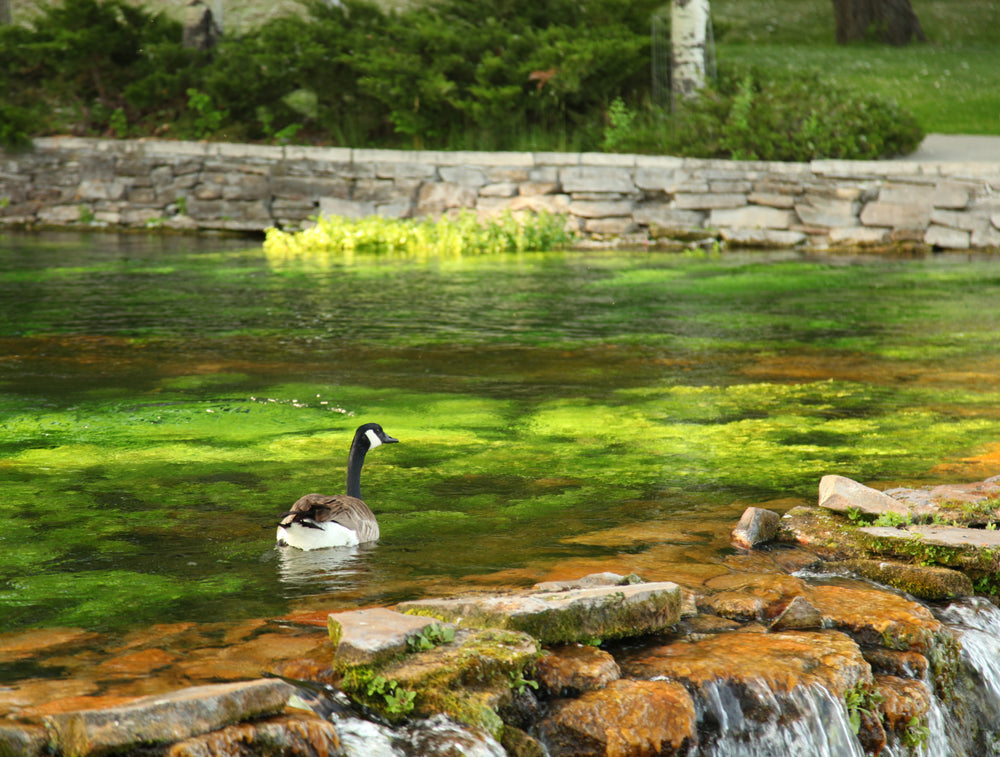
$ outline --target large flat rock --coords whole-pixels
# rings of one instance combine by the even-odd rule
[[[1000,547],[1000,531],[983,529],[938,525],[911,525],[904,529],[889,527],[864,527],[859,530],[874,537],[887,539],[906,540],[919,539],[921,545],[926,545],[959,548],[991,549]]]
[[[819,486],[819,507],[840,512],[855,510],[874,515],[879,515],[891,512],[906,516],[910,514],[910,508],[905,504],[875,489],[868,487],[853,480],[839,475],[827,475],[822,477]]]
[[[109,753],[143,745],[170,743],[208,732],[245,720],[281,711],[295,688],[277,679],[259,679],[253,681],[192,687],[161,696],[146,697],[122,706],[96,710],[85,710],[51,715],[45,718],[47,728],[54,737],[59,753],[67,757],[79,757]]]
[[[661,582],[608,587],[583,588],[556,592],[542,592],[533,594],[420,600],[402,603],[397,607],[402,612],[434,617],[459,625],[486,628],[500,628],[523,631],[546,643],[583,641],[638,636],[664,630],[680,620],[681,591],[675,583]]]
[[[331,614],[328,619],[328,628],[338,661],[353,664],[371,663],[407,651],[408,641],[422,632],[430,625],[440,623],[434,618],[409,615],[385,608],[372,608]]]

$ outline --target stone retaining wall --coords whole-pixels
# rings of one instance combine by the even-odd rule
[[[828,248],[903,244],[948,249],[1000,247],[1000,162],[939,163],[822,160],[809,163],[745,162],[595,153],[460,152],[410,151],[140,140],[107,140],[60,137],[37,139],[31,152],[0,154],[0,225],[133,227],[259,231],[271,226],[298,229],[317,214],[352,216],[379,214],[392,217],[435,215],[466,207],[484,215],[505,211],[544,210],[567,214],[572,225],[589,238],[637,241],[718,237],[733,245]]]

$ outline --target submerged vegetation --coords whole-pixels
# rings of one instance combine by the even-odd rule
[[[918,480],[943,461],[954,461],[958,478],[1000,438],[994,262],[888,261],[843,265],[776,254],[690,255],[560,252],[389,260],[378,255],[272,258],[231,241],[106,235],[95,248],[70,235],[27,243],[8,235],[0,281],[0,331],[7,360],[0,389],[0,464],[5,480],[0,539],[0,611],[10,627],[66,625],[99,628],[137,623],[282,614],[291,598],[326,592],[333,606],[386,603],[467,581],[529,583],[559,560],[601,571],[716,560],[729,542],[723,538],[745,505],[793,495],[813,498],[818,477],[834,471],[861,480]],[[343,556],[343,564],[307,562],[300,571],[272,556],[275,520],[299,495],[342,478],[344,445],[360,419],[388,421],[402,444],[366,469],[366,498],[378,513],[384,536],[375,551]],[[62,518],[45,518],[56,503]]]
[[[554,250],[567,245],[574,239],[564,216],[546,213],[531,213],[516,219],[510,212],[494,218],[477,218],[473,213],[466,211],[455,216],[438,219],[394,219],[374,216],[352,219],[336,216],[320,216],[314,225],[300,232],[286,232],[272,227],[267,232],[263,248],[269,259],[280,260],[292,257],[306,257],[313,260],[330,256],[335,260],[345,255],[364,254],[411,256],[420,258]]]

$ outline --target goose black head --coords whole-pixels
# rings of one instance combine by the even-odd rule
[[[386,443],[397,443],[399,440],[386,434],[380,424],[376,423],[367,423],[359,427],[356,432],[356,439],[362,443],[366,443],[369,450]]]

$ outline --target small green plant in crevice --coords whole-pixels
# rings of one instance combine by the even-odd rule
[[[439,624],[433,624],[428,626],[420,632],[407,638],[407,646],[411,652],[427,651],[441,645],[449,643],[454,640],[456,630],[452,627]]]
[[[849,507],[846,512],[848,518],[853,525],[869,525],[864,512],[857,508]]]
[[[910,719],[902,733],[901,737],[903,744],[912,751],[920,749],[926,745],[929,739],[930,731],[927,723],[921,720],[918,716],[914,715]]]
[[[908,514],[902,514],[894,512],[886,512],[881,514],[873,521],[872,525],[877,526],[885,527],[902,528],[912,524],[912,517]]]
[[[362,705],[368,706],[391,717],[404,717],[413,711],[417,692],[403,688],[398,682],[373,672],[366,668],[357,668],[350,671],[345,677],[342,684],[344,690]]]
[[[539,687],[539,683],[533,679],[525,678],[523,670],[513,670],[510,672],[511,686],[512,690],[519,694],[523,693],[527,687],[537,691]]]
[[[95,220],[95,214],[92,208],[86,205],[78,205],[78,222],[85,225],[91,225]]]
[[[878,706],[885,698],[869,684],[860,682],[853,687],[845,691],[844,698],[848,716],[848,721],[854,734],[858,734],[861,727],[863,714],[878,718]]]

